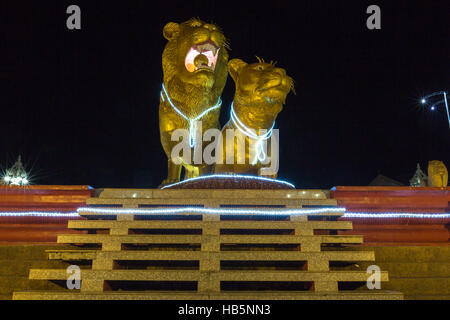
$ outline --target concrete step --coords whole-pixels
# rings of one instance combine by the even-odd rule
[[[68,268],[69,264],[61,261],[41,260],[36,260],[32,261],[28,260],[23,261],[15,260],[0,260],[0,277],[9,276],[21,276],[28,277],[30,269],[35,268],[59,268],[63,269]]]
[[[369,265],[374,264],[379,266],[381,270],[389,271],[389,278],[412,277],[450,277],[450,263],[442,262],[424,262],[420,263],[412,262],[380,262],[378,260],[374,263],[363,262],[359,263],[360,267],[365,271]]]
[[[425,277],[419,278],[420,277],[410,278],[400,278],[390,277],[389,281],[385,283],[382,283],[381,290],[392,290],[399,291],[403,293],[408,296],[412,296],[439,295],[450,295],[450,277],[437,277],[429,278]]]
[[[45,250],[68,249],[72,249],[77,248],[72,246],[52,245],[0,245],[0,259],[5,260],[47,260],[47,255]]]
[[[420,246],[422,247],[415,246],[407,247],[409,246],[397,247],[369,247],[364,246],[360,247],[355,247],[356,250],[363,250],[374,251],[375,253],[376,262],[380,263],[383,262],[414,262],[418,263],[425,262],[445,262],[450,263],[450,246]]]
[[[450,295],[416,295],[414,296],[405,296],[405,300],[450,300]]]
[[[262,300],[361,300],[402,300],[403,296],[401,293],[388,291],[376,290],[370,290],[355,292],[302,292],[274,291],[258,292],[252,291],[211,293],[183,292],[166,292],[162,291],[154,292],[149,291],[145,292],[107,292],[81,293],[74,290],[68,290],[64,292],[49,292],[36,291],[14,292],[14,300]]]
[[[0,277],[0,295],[6,295],[18,290],[59,290],[62,288],[57,285],[49,281],[43,280],[29,280],[28,277],[23,277],[12,276],[8,277]]]
[[[34,283],[36,282],[31,283],[27,277],[23,277],[12,276],[8,277],[4,277],[0,278],[0,294],[10,294],[17,288],[25,288],[29,285],[41,287],[43,287],[42,283]]]

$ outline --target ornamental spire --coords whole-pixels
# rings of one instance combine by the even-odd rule
[[[422,187],[426,186],[426,183],[427,177],[423,171],[421,169],[419,163],[417,163],[417,168],[415,173],[409,182],[411,187]]]

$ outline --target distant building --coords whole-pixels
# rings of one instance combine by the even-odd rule
[[[369,184],[369,186],[404,186],[404,184],[400,182],[383,175],[382,174],[378,174]]]

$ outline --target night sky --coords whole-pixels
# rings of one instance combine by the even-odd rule
[[[280,129],[280,177],[293,183],[299,188],[328,188],[340,185],[368,185],[379,173],[407,184],[419,162],[425,172],[428,160],[442,160],[450,168],[450,132],[444,105],[432,112],[418,104],[422,96],[435,91],[450,90],[450,1],[275,1],[271,2],[231,1],[60,1],[0,1],[0,71],[1,87],[0,164],[3,169],[11,165],[20,153],[36,184],[86,184],[96,187],[156,187],[165,178],[167,161],[159,141],[158,110],[162,76],[161,55],[166,42],[162,35],[162,28],[169,21],[182,22],[192,17],[215,23],[221,27],[231,46],[230,57],[256,63],[255,55],[277,62],[295,81],[297,95],[289,94],[284,110],[279,114],[276,127]],[[228,121],[230,104],[234,94],[234,83],[230,76],[222,96],[221,125]],[[366,9],[371,3],[381,6],[381,30],[368,30]],[[66,8],[72,4],[80,5],[82,30],[68,30]]]

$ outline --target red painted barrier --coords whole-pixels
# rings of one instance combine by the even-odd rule
[[[80,207],[86,205],[86,200],[94,195],[94,189],[88,186],[68,186],[52,185],[50,186],[0,186],[0,212],[25,212],[36,211],[40,212],[71,213],[75,212]],[[57,239],[57,234],[70,233],[80,233],[76,231],[67,228],[67,221],[73,219],[82,219],[79,217],[68,217],[60,216],[56,217],[42,216],[4,216],[0,218],[0,242],[5,243],[55,243]]]
[[[342,186],[331,189],[331,196],[337,200],[339,206],[347,208],[347,212],[366,212],[375,213],[390,212],[445,213],[450,211],[450,188],[406,187],[347,187]],[[392,218],[380,217],[378,218],[341,218],[341,220],[348,220],[353,222],[353,230],[339,232],[343,234],[352,234],[363,235],[365,244],[370,245],[386,244],[409,245],[449,245],[450,231],[449,233],[450,219]],[[86,199],[94,195],[94,189],[88,186],[36,186],[22,187],[0,186],[0,212],[22,212],[37,211],[67,213],[76,212],[77,208],[86,205]],[[25,217],[15,216],[13,217],[0,217],[0,242],[17,243],[54,243],[58,234],[69,233],[79,232],[67,229],[67,221],[71,219],[82,219],[78,217]]]
[[[450,208],[450,188],[414,187],[341,187],[331,189],[331,196],[337,200],[339,206],[346,208],[347,212],[355,212],[380,213],[384,212],[433,213],[448,213]],[[364,242],[368,245],[379,245],[389,243],[400,245],[450,245],[449,218],[388,218],[379,216],[379,218],[342,218],[342,220],[353,221],[353,230],[340,232],[340,234],[356,234],[364,236]]]

